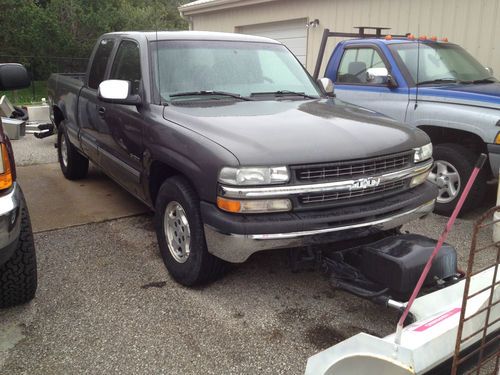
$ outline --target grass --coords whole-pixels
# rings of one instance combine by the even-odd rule
[[[18,106],[22,105],[26,105],[38,102],[41,102],[41,98],[47,98],[47,81],[34,81],[31,86],[25,89],[20,90],[8,91],[4,92],[0,90],[0,97],[6,95],[11,103]],[[34,83],[35,88],[34,97],[33,95],[33,83]]]

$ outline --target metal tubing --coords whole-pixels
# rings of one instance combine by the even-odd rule
[[[401,342],[401,338],[404,322],[409,312],[409,311],[422,287],[427,275],[431,268],[433,260],[441,248],[447,237],[471,189],[474,182],[482,167],[486,158],[486,154],[481,154],[481,155],[466,185],[454,210],[444,230],[441,235],[435,248],[428,260],[414,290],[402,315],[398,322],[395,337],[395,343],[399,345]]]
[[[390,307],[400,311],[404,309],[406,307],[406,303],[393,300],[389,299],[386,304],[388,308],[389,307]]]
[[[459,366],[473,355],[478,353],[478,359],[477,364],[473,370],[467,373],[474,373],[479,374],[482,367],[493,356],[485,355],[484,351],[489,345],[498,341],[498,335],[492,340],[487,341],[488,329],[500,320],[497,318],[490,322],[490,317],[491,309],[499,303],[499,300],[493,301],[495,288],[499,283],[497,277],[500,258],[500,243],[492,244],[490,249],[496,249],[496,256],[492,281],[490,286],[481,289],[483,293],[491,289],[487,305],[466,318],[465,315],[468,301],[478,295],[477,292],[469,294],[472,276],[478,273],[473,271],[475,258],[476,254],[485,248],[477,246],[480,230],[488,227],[484,224],[488,223],[491,226],[495,225],[495,221],[486,222],[494,213],[500,211],[500,205],[489,210],[479,219],[475,225],[472,238],[471,248],[469,256],[464,289],[464,294],[461,308],[460,323],[457,332],[457,336],[451,374],[457,374]],[[463,335],[465,323],[478,316],[480,314],[485,314],[484,325],[482,329],[478,330],[464,338]],[[461,345],[473,336],[480,334],[482,331],[482,336],[480,344],[478,348],[464,357],[460,358]],[[498,372],[500,354],[498,351],[493,353],[496,357],[495,368],[495,372]]]
[[[359,32],[356,33],[352,32],[331,32],[330,29],[326,28],[324,30],[319,50],[313,75],[313,77],[316,81],[318,79],[325,52],[327,42],[329,37],[350,38],[381,38],[387,36],[384,34],[382,34],[382,30],[389,28],[373,27],[358,27]],[[376,34],[368,34],[364,32],[365,28],[368,29],[372,29],[376,30]],[[408,35],[391,35],[394,37],[405,37]]]

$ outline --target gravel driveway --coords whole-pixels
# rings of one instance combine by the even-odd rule
[[[172,281],[165,270],[157,248],[151,213],[35,233],[39,264],[39,288],[36,299],[28,305],[0,311],[0,374],[302,374],[309,356],[361,331],[383,336],[393,331],[397,317],[396,313],[342,292],[332,291],[319,273],[311,272],[291,273],[286,250],[254,255],[247,263],[234,267],[225,278],[209,286],[195,289],[184,288]],[[458,220],[448,242],[457,247],[462,267],[470,244],[472,222],[486,206],[466,218]],[[26,139],[14,144],[17,157],[29,164],[53,161],[53,139],[36,144],[40,157],[29,156],[31,140]],[[426,219],[408,225],[403,229],[437,238],[446,221],[444,217],[432,215]],[[488,241],[492,234],[485,232],[481,241]],[[26,196],[28,201],[37,197]]]

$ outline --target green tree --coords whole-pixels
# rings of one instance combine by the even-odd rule
[[[2,28],[0,35],[0,61],[13,60],[7,56],[17,56],[17,61],[28,65],[37,79],[45,79],[50,72],[61,70],[71,70],[79,58],[87,58],[90,54],[95,42],[99,35],[107,32],[129,30],[178,30],[187,29],[187,22],[180,17],[177,7],[189,0],[109,0],[105,1],[99,0],[3,0],[0,21]],[[64,60],[57,57],[73,58]],[[31,56],[26,59],[21,56]]]

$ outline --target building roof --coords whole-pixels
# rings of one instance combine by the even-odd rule
[[[199,13],[203,13],[212,11],[244,6],[251,5],[273,1],[277,0],[197,0],[181,6],[178,8],[182,16],[189,15]]]
[[[194,6],[198,6],[204,4],[216,2],[218,0],[198,0],[185,4],[179,7],[182,9],[186,8],[190,8]]]

